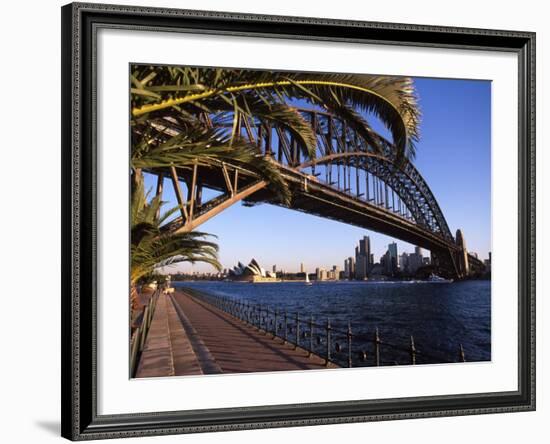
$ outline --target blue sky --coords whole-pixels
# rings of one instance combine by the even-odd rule
[[[481,259],[488,258],[491,244],[491,82],[487,81],[414,78],[422,113],[421,138],[417,146],[416,166],[432,190],[454,235],[458,227],[463,230],[469,251],[477,252]],[[363,235],[369,235],[376,262],[384,254],[392,238],[370,231],[291,210],[265,204],[249,208],[236,204],[199,227],[200,231],[216,235],[220,250],[220,259],[223,267],[232,267],[238,261],[247,262],[254,257],[265,268],[270,269],[275,263],[278,269],[297,272],[302,261],[311,272],[317,267],[329,268],[336,264],[342,269],[344,259],[353,255],[355,246]],[[210,266],[203,264],[182,264],[170,270],[197,271],[213,271]],[[415,246],[397,240],[399,255],[404,251],[412,252]],[[174,201],[170,187],[165,187],[164,200]],[[381,129],[377,121],[372,125],[377,129]],[[147,186],[153,186],[153,181],[147,181]]]

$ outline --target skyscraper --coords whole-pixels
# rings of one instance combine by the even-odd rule
[[[372,255],[371,252],[371,248],[370,237],[368,236],[363,236],[365,237],[361,240],[360,241],[360,254],[366,256],[367,260],[367,273],[369,273],[373,265]]]
[[[333,265],[332,269],[327,272],[327,275],[328,279],[335,280],[339,280],[340,278],[340,269],[337,265]]]
[[[361,280],[365,280],[367,277],[367,268],[368,264],[367,257],[363,255],[358,255],[356,258],[356,266],[355,275],[356,279]]]
[[[423,264],[423,260],[422,249],[416,245],[415,249],[415,253],[412,253],[409,255],[408,272],[412,274],[416,273],[417,270],[425,264]]]
[[[348,264],[348,270],[349,272],[347,276],[348,279],[353,279],[355,276],[355,261],[353,257],[349,257],[347,260]]]
[[[409,254],[405,252],[399,256],[399,260],[398,267],[402,272],[408,272],[409,268]]]
[[[300,273],[305,273],[305,267],[303,261],[300,265]]]
[[[350,257],[344,260],[344,276],[346,279],[350,279],[354,278],[355,271],[354,268],[354,261],[352,257]]]
[[[372,268],[371,248],[369,236],[364,236],[364,238],[359,241],[359,247],[356,247],[355,270],[355,278],[359,280],[363,280],[367,278],[368,274]]]
[[[397,268],[398,262],[398,255],[397,244],[394,242],[388,245],[388,249],[386,255],[386,259],[385,264],[387,273],[393,275],[397,272],[398,266]]]

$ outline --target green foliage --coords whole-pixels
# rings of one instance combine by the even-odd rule
[[[290,198],[290,193],[275,163],[258,152],[258,148],[241,137],[233,138],[217,126],[210,128],[196,122],[188,122],[186,130],[155,144],[150,143],[154,131],[151,127],[143,136],[136,139],[132,153],[131,164],[134,169],[152,169],[172,166],[185,167],[190,167],[195,164],[205,166],[219,166],[223,163],[242,167],[268,182],[271,189],[283,202],[288,202]]]
[[[413,158],[415,151],[415,143],[419,137],[420,114],[413,82],[410,78],[402,77],[323,73],[297,73],[227,69],[170,67],[135,65],[131,74],[136,89],[154,94],[158,97],[143,93],[132,95],[132,111],[135,119],[150,118],[169,112],[173,115],[183,114],[187,116],[202,112],[218,113],[224,111],[232,111],[236,120],[239,116],[250,117],[256,116],[264,120],[273,120],[285,126],[301,140],[311,155],[315,152],[316,139],[311,129],[296,114],[295,109],[288,103],[290,99],[306,100],[330,111],[350,124],[375,150],[379,148],[372,130],[358,112],[364,112],[377,116],[391,132],[397,159]]]
[[[298,73],[162,66],[134,65],[131,74],[132,183],[131,276],[133,285],[162,266],[184,261],[209,263],[218,268],[217,245],[207,240],[208,234],[197,232],[176,234],[165,221],[179,208],[174,208],[158,216],[162,203],[159,198],[150,199],[144,192],[141,170],[164,169],[168,167],[191,168],[195,165],[206,167],[218,167],[222,164],[243,168],[268,183],[271,190],[284,204],[290,201],[290,191],[275,162],[261,153],[251,133],[244,138],[238,128],[258,121],[283,127],[299,140],[304,156],[313,159],[317,149],[317,137],[310,125],[291,103],[292,100],[303,100],[327,110],[343,120],[376,152],[382,152],[382,139],[364,118],[365,114],[377,116],[392,134],[395,159],[402,161],[413,158],[419,134],[420,115],[412,80],[404,77],[319,73]]]
[[[181,262],[202,262],[209,263],[217,269],[221,269],[217,256],[218,248],[216,244],[205,239],[210,235],[199,232],[188,232],[184,233],[164,232],[160,230],[167,219],[177,208],[172,209],[158,216],[162,203],[158,197],[150,200],[144,190],[142,180],[138,180],[132,195],[131,216],[131,283],[134,287],[137,282],[154,272],[157,268]]]

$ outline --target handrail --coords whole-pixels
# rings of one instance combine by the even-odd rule
[[[143,311],[142,323],[133,333],[130,340],[130,377],[135,377],[140,357],[146,342],[147,337],[151,324],[160,292],[161,290],[157,288],[149,300]]]
[[[192,296],[201,300],[250,325],[287,343],[306,350],[310,355],[315,354],[324,358],[327,366],[331,363],[351,367],[357,364],[357,357],[360,362],[360,366],[378,366],[382,365],[381,356],[381,348],[386,347],[410,356],[408,364],[414,365],[418,363],[418,358],[430,363],[466,362],[464,350],[461,343],[457,349],[457,360],[453,361],[440,355],[418,349],[411,334],[408,346],[399,345],[381,339],[378,327],[373,334],[358,334],[353,332],[351,320],[347,324],[347,330],[333,326],[329,317],[325,323],[314,322],[313,316],[306,317],[301,316],[299,312],[274,309],[265,305],[252,303],[246,300],[210,294],[188,287],[182,289]],[[354,350],[354,343],[368,344],[372,346],[373,359],[369,362],[367,349]]]

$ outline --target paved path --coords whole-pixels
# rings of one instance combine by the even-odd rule
[[[203,373],[216,373],[212,369],[218,368],[223,373],[259,372],[266,371],[317,369],[325,369],[325,360],[316,355],[308,357],[308,352],[302,348],[294,349],[293,345],[287,344],[281,339],[275,338],[270,334],[265,334],[203,301],[181,291],[176,291],[172,299],[179,311],[183,312],[188,329],[191,325],[194,332],[188,336],[197,356],[205,353],[204,361],[212,360],[210,369],[203,369]],[[331,363],[329,367],[337,367]],[[181,375],[186,373],[175,373]]]
[[[189,375],[203,374],[202,366],[194,351],[188,336],[182,325],[175,307],[169,296],[162,293],[159,297],[151,324],[136,372],[136,378],[152,377],[173,376],[182,374]]]
[[[136,378],[209,374],[254,372],[288,370],[322,369],[326,368],[324,359],[316,355],[309,356],[306,350],[287,344],[281,339],[259,331],[254,327],[250,326],[203,301],[182,291],[177,291],[172,295],[160,294],[136,372]],[[337,367],[331,363],[329,367]]]

